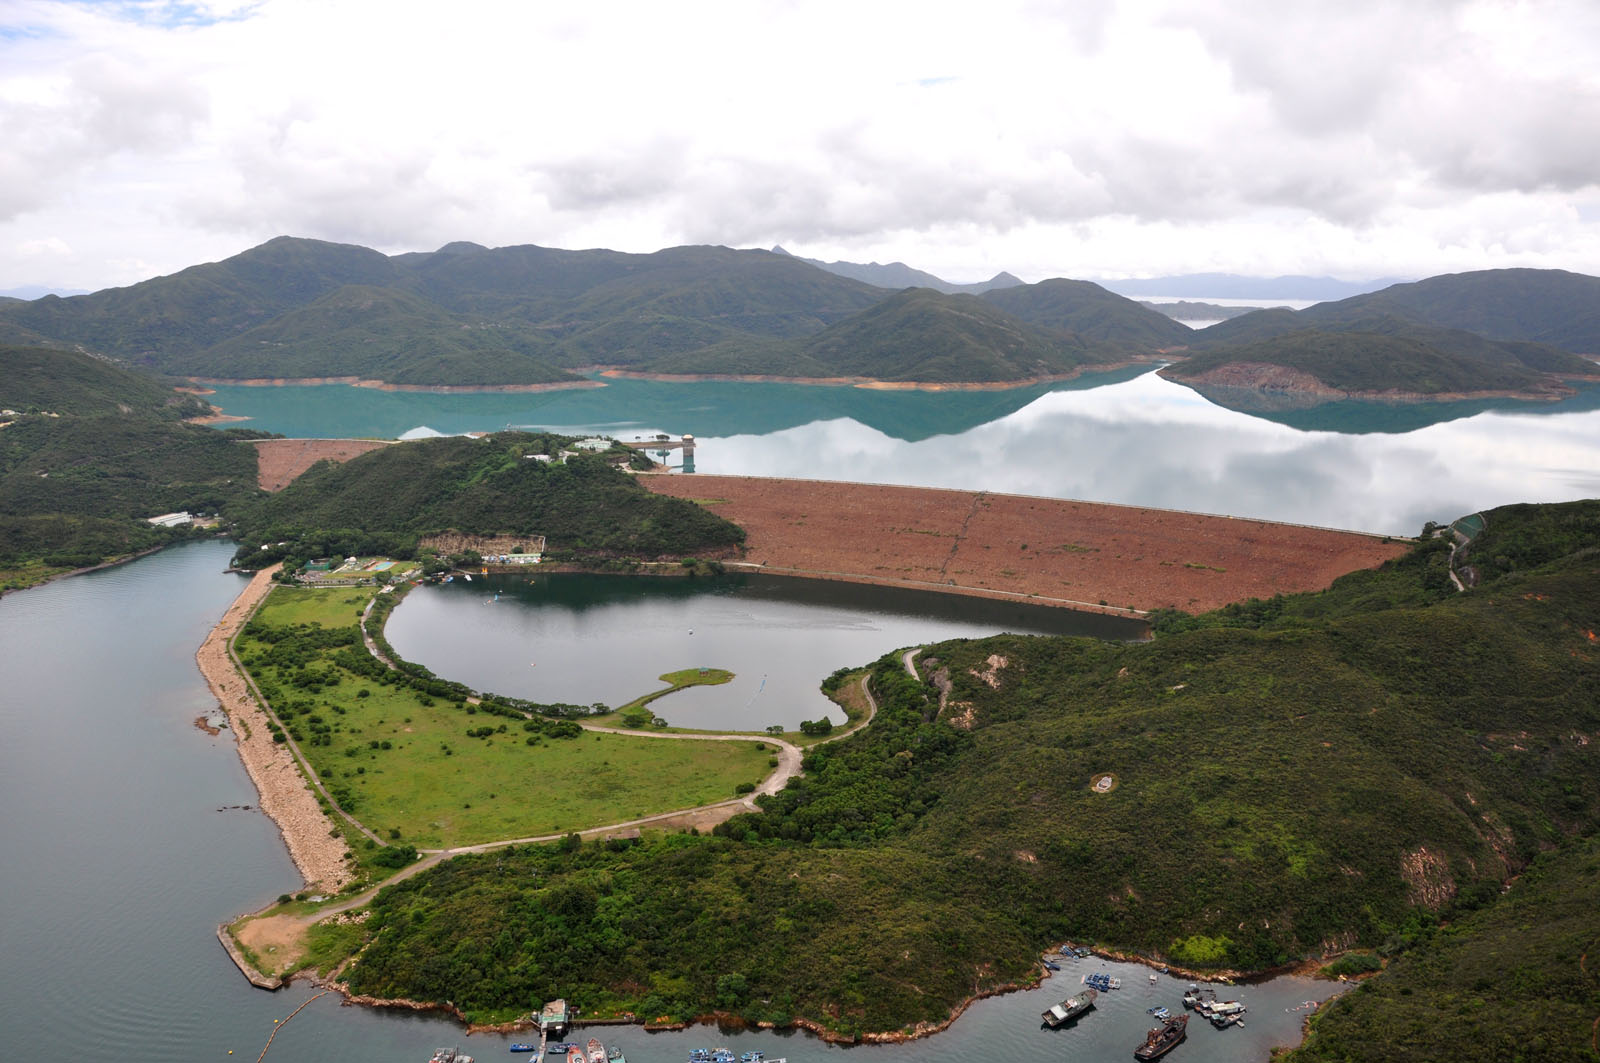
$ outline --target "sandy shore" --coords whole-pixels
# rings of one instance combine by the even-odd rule
[[[228,645],[272,587],[272,577],[278,565],[257,573],[197,651],[197,663],[235,731],[240,757],[260,795],[260,808],[278,825],[290,854],[308,886],[332,893],[352,878],[347,866],[348,848],[318,804],[285,746],[272,741],[265,715],[229,656]]]

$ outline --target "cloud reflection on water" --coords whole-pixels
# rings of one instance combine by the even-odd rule
[[[1151,374],[1093,390],[1051,392],[998,420],[955,434],[906,443],[849,419],[820,421],[767,434],[701,439],[696,468],[703,473],[779,476],[986,490],[1210,512],[1394,534],[1414,534],[1426,520],[1442,520],[1507,503],[1563,500],[1600,494],[1600,412],[1549,414],[1489,412],[1404,433],[1357,435],[1300,430],[1216,406],[1193,391]]]

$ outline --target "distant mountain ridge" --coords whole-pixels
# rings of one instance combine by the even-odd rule
[[[914,287],[928,288],[946,294],[967,294],[980,295],[992,290],[1017,286],[1026,283],[1008,272],[1002,271],[987,281],[968,284],[959,284],[946,281],[933,274],[911,267],[902,262],[883,264],[875,262],[865,264],[841,261],[830,262],[793,255],[778,244],[771,249],[774,254],[796,257],[802,261],[832,273],[881,287],[895,289]]]
[[[1005,274],[980,295],[916,285],[890,290],[781,253],[707,246],[674,247],[647,254],[453,242],[433,252],[390,255],[356,246],[282,236],[230,258],[122,288],[79,296],[0,302],[0,341],[96,352],[162,372],[212,379],[361,378],[405,387],[583,387],[579,372],[605,366],[644,374],[871,380],[910,384],[1016,384],[1154,357],[1177,358],[1234,344],[1251,344],[1250,358],[1316,375],[1304,362],[1310,350],[1353,352],[1351,343],[1299,339],[1274,356],[1271,341],[1310,329],[1388,337],[1367,342],[1357,391],[1406,391],[1419,374],[1403,363],[1415,355],[1438,369],[1440,357],[1460,363],[1444,376],[1466,392],[1504,389],[1507,365],[1545,374],[1587,375],[1594,365],[1572,353],[1600,350],[1600,279],[1558,271],[1509,270],[1431,278],[1297,311],[1278,309],[1248,313],[1199,332],[1090,281],[1057,278],[1026,285]],[[878,281],[939,279],[895,263],[860,268]],[[1381,348],[1400,361],[1391,366],[1373,352]]]
[[[0,304],[0,335],[31,343],[78,346],[164,372],[214,379],[366,378],[403,386],[570,386],[581,383],[573,370],[602,365],[655,373],[759,374],[801,378],[847,376],[923,383],[1021,381],[1025,362],[1051,377],[1092,359],[1112,363],[1156,350],[1145,337],[1166,319],[1097,288],[1097,300],[1119,303],[1114,314],[1099,306],[1092,328],[1080,329],[1070,313],[1031,323],[988,305],[948,314],[925,305],[918,326],[927,345],[921,354],[871,322],[811,350],[806,343],[898,294],[777,253],[716,247],[675,247],[644,255],[601,250],[571,251],[527,245],[492,249],[468,242],[449,243],[435,252],[390,256],[356,246],[282,236],[224,261],[194,266],[169,276],[82,296]],[[1010,277],[1015,292],[1029,288]]]

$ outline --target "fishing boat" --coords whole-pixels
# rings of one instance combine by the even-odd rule
[[[697,1048],[690,1051],[688,1058],[689,1063],[710,1063],[711,1057],[710,1049]]]
[[[1168,1053],[1186,1038],[1186,1027],[1189,1017],[1185,1014],[1167,1020],[1160,1026],[1152,1028],[1148,1033],[1146,1039],[1134,1050],[1134,1058],[1144,1063],[1159,1059]]]
[[[607,1055],[608,1063],[627,1063],[625,1056],[621,1049],[611,1045],[607,1050]]]
[[[591,1038],[587,1043],[587,1063],[607,1063],[607,1055],[605,1047],[597,1038]]]
[[[566,1063],[587,1063],[586,1055],[582,1046],[575,1044],[570,1044],[566,1056]]]
[[[725,1048],[720,1048],[713,1051],[711,1059],[713,1063],[735,1063],[736,1058],[731,1049]]]
[[[1074,1020],[1094,1007],[1098,994],[1095,989],[1090,988],[1055,1005],[1041,1013],[1041,1022],[1054,1030]]]
[[[1209,987],[1202,988],[1195,984],[1190,984],[1185,993],[1182,1002],[1185,1009],[1194,1009],[1207,1010],[1215,1001],[1215,990]]]
[[[473,1057],[459,1052],[458,1047],[440,1048],[431,1058],[430,1063],[473,1063]]]

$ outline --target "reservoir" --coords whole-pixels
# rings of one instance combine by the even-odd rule
[[[194,664],[195,649],[244,584],[225,572],[232,544],[214,542],[183,545],[123,566],[4,596],[0,606],[0,808],[0,842],[7,856],[0,864],[0,1024],[10,1048],[43,1058],[110,1063],[255,1060],[279,1021],[317,991],[301,983],[274,994],[254,989],[240,976],[215,939],[215,926],[300,886],[274,825],[255,809],[257,799],[227,732],[212,737],[194,724],[215,706]],[[652,1036],[633,1026],[593,1031],[623,1048],[634,1063],[682,1063],[690,1048],[728,1046],[805,1063],[848,1057],[856,1063],[965,1063],[978,1056],[1083,1062],[1127,1057],[1150,1024],[1149,1007],[1177,1005],[1184,983],[1162,975],[1152,984],[1144,968],[1092,959],[1070,961],[1040,989],[979,1000],[945,1033],[909,1044],[840,1049],[799,1034],[691,1030]],[[505,1047],[524,1035],[464,1036],[459,1025],[433,1017],[344,1006],[329,995],[307,1006],[275,1039],[267,1060],[307,1063],[423,1063],[436,1047],[457,1043],[480,1061],[512,1059]],[[1229,991],[1250,1006],[1245,1027],[1216,1032],[1195,1022],[1181,1058],[1202,1063],[1266,1059],[1271,1046],[1298,1040],[1305,1000],[1323,999],[1338,987],[1296,976]],[[1124,980],[1075,1030],[1040,1030],[1038,1013],[1079,989],[1081,975],[1101,970]],[[738,587],[704,596],[713,608],[754,608]],[[459,592],[442,607],[489,613],[496,609]],[[849,652],[835,664],[861,664],[880,651]],[[851,632],[889,623],[865,613]],[[834,599],[820,607],[837,618],[850,607]]]
[[[1138,367],[1057,384],[1000,391],[907,392],[778,383],[610,381],[603,388],[535,393],[425,394],[348,387],[219,387],[210,400],[254,427],[301,437],[379,436],[391,439],[420,426],[449,433],[531,426],[578,434],[600,432],[625,440],[660,432],[697,436],[696,471],[994,491],[1230,515],[1396,535],[1415,535],[1427,520],[1447,523],[1458,516],[1512,502],[1563,501],[1600,495],[1600,386],[1589,384],[1556,404],[1503,400],[1409,405],[1345,402],[1282,412],[1247,413],[1217,405],[1193,390],[1155,375],[1152,367]]]
[[[736,673],[728,684],[683,689],[651,705],[672,726],[712,730],[760,731],[774,723],[794,731],[802,721],[824,718],[843,724],[843,714],[818,688],[835,668],[865,664],[896,648],[1007,631],[1026,634],[1072,634],[1114,639],[1141,639],[1146,630],[1140,621],[988,599],[762,575],[730,575],[699,579],[554,573],[533,577],[493,577],[415,588],[387,621],[386,636],[402,657],[478,689],[541,702],[620,705],[662,687],[660,674],[692,667],[720,668]]]

